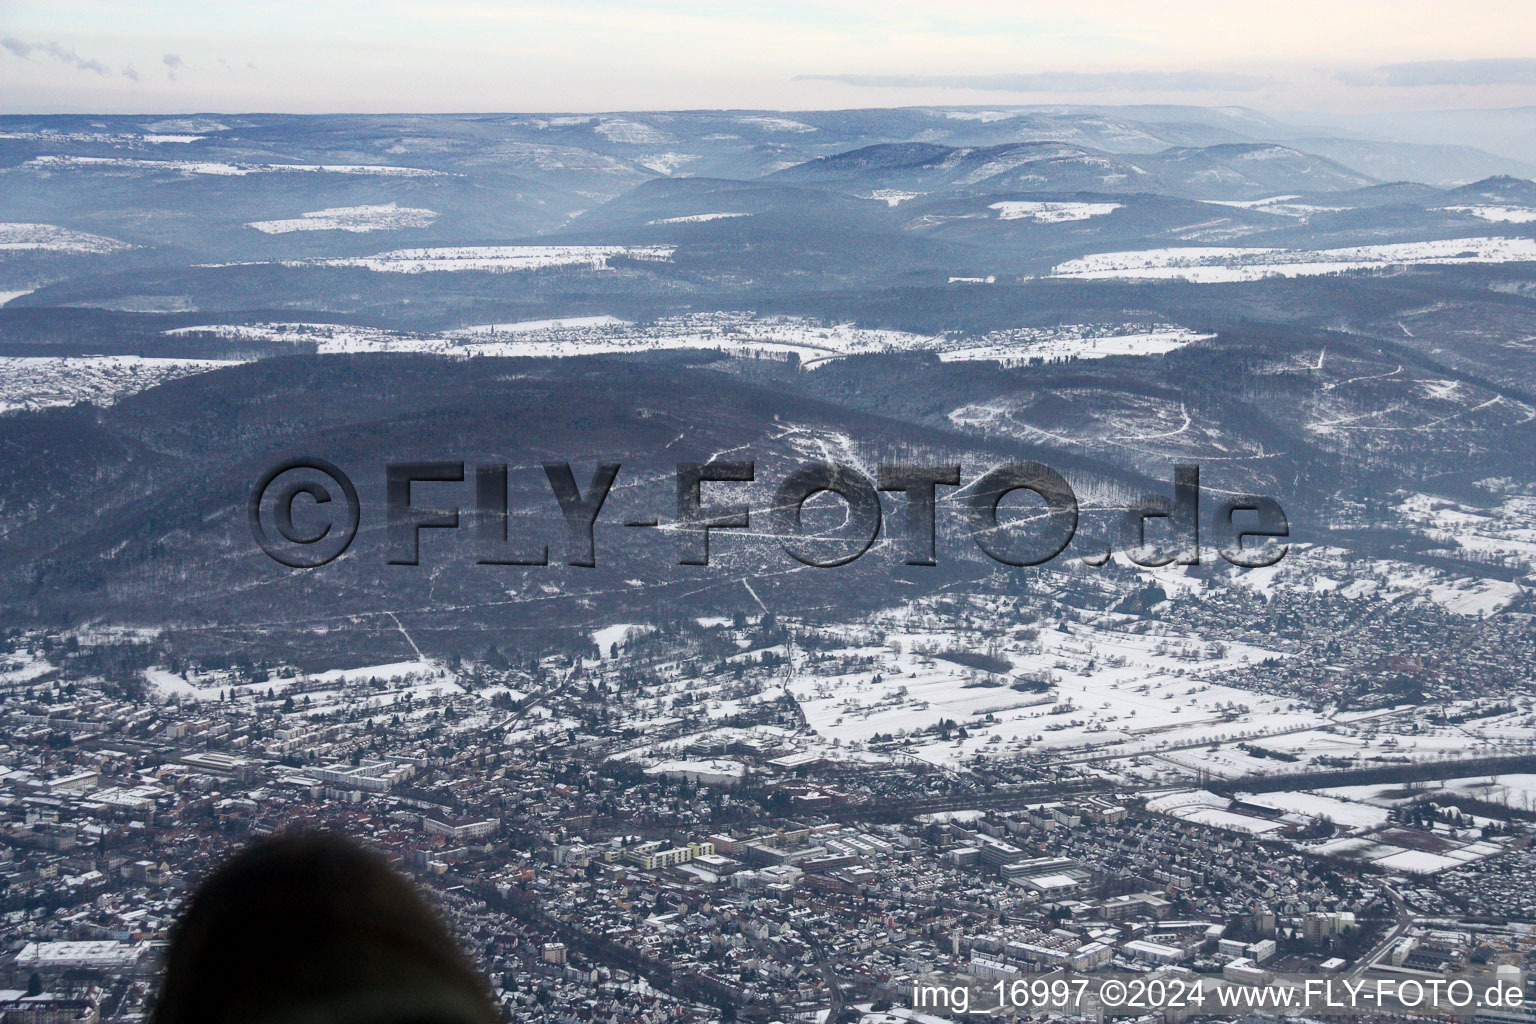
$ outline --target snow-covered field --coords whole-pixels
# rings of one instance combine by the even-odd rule
[[[1422,797],[1433,803],[1439,795],[1463,796],[1524,811],[1536,811],[1536,774],[1503,774],[1499,775],[1428,781],[1416,784],[1411,791],[1401,786],[1367,785],[1329,789],[1325,793],[1387,809]]]
[[[1085,220],[1105,215],[1122,208],[1122,204],[1060,201],[1001,201],[990,204],[989,208],[999,211],[999,219],[1004,220],[1026,219],[1038,223],[1054,223]]]
[[[1476,617],[1487,615],[1507,605],[1522,593],[1519,584],[1496,579],[1477,579],[1454,575],[1444,570],[1392,560],[1370,560],[1351,567],[1349,583],[1341,585],[1341,592],[1352,597],[1369,597],[1388,602],[1433,603],[1455,614]]]
[[[0,140],[54,143],[77,143],[102,144],[130,148],[141,148],[145,145],[176,144],[187,144],[202,140],[206,135],[199,134],[156,132],[141,133],[101,131],[61,131],[45,129],[37,130],[0,132]]]
[[[1363,860],[1388,871],[1412,874],[1435,874],[1486,858],[1502,851],[1504,847],[1499,844],[1485,841],[1465,842],[1428,836],[1436,850],[1407,847],[1390,841],[1367,838],[1338,838],[1313,848],[1317,853]],[[1423,833],[1403,834],[1405,839],[1417,840]],[[1401,834],[1389,831],[1383,834],[1390,837]]]
[[[1148,800],[1145,808],[1149,811],[1208,826],[1251,835],[1264,835],[1283,831],[1289,823],[1229,811],[1232,801],[1204,790],[1193,790],[1169,793]]]
[[[473,271],[512,272],[557,267],[580,267],[592,270],[610,269],[609,260],[616,256],[647,261],[668,261],[675,250],[672,246],[614,245],[506,245],[502,246],[465,246],[399,249],[364,257],[345,257],[282,261],[287,266],[358,267],[378,272],[411,273]]]
[[[949,633],[925,633],[897,628],[886,633],[884,643],[855,647],[847,653],[872,659],[867,668],[850,674],[797,676],[788,685],[816,734],[844,749],[862,749],[878,736],[895,738],[904,753],[936,764],[955,764],[983,756],[1005,756],[1049,750],[1063,756],[1094,749],[1092,756],[1150,754],[1171,746],[1197,744],[1240,734],[1262,734],[1323,724],[1324,719],[1292,702],[1221,685],[1224,672],[1284,653],[1235,643],[1218,648],[1188,636],[1125,632],[1108,620],[1100,625],[1073,625],[1069,631],[1043,627],[1034,638],[998,636],[991,642],[996,654],[1011,664],[1008,680],[1020,673],[1050,681],[1047,692],[1019,691],[938,655],[973,642]],[[961,726],[946,739],[925,731],[945,719]]]
[[[318,715],[333,711],[350,701],[339,693],[346,688],[372,683],[387,684],[391,699],[409,693],[413,699],[460,694],[465,691],[453,675],[436,662],[425,659],[277,677],[253,684],[236,680],[228,672],[178,673],[161,666],[144,669],[143,678],[149,687],[163,698],[184,701],[220,700],[237,689],[282,692],[300,685],[311,701],[306,714]]]
[[[411,228],[423,228],[431,225],[438,215],[435,211],[422,208],[401,207],[393,203],[387,204],[329,208],[303,213],[297,218],[250,222],[247,226],[267,234],[278,234],[301,231],[319,231],[336,230],[356,233]]]
[[[108,405],[127,396],[177,378],[233,365],[227,361],[123,356],[44,357],[0,357],[0,412],[70,405],[80,402]]]
[[[42,171],[93,170],[98,169],[139,171],[147,173],[172,173],[180,175],[237,176],[265,173],[325,173],[398,177],[431,177],[444,176],[446,172],[429,169],[390,165],[334,165],[255,163],[233,163],[214,161],[176,160],[155,160],[125,157],[100,157],[65,155],[42,155],[29,160],[22,166]]]
[[[603,315],[472,326],[435,335],[417,334],[356,325],[285,323],[238,325],[207,325],[173,329],[170,334],[208,334],[228,338],[316,344],[320,353],[415,352],[461,358],[476,356],[523,357],[559,357],[600,354],[621,354],[673,349],[711,349],[741,356],[780,359],[797,356],[807,365],[861,353],[914,350],[935,345],[935,339],[896,331],[860,328],[852,324],[829,324],[803,318],[765,317],[733,312],[686,315],[638,324]]]
[[[1442,208],[1448,211],[1465,213],[1487,222],[1522,223],[1536,222],[1536,209],[1525,207],[1476,205],[1472,206],[1450,206]]]
[[[1163,326],[1133,333],[1095,334],[1079,325],[1063,325],[1057,328],[1041,331],[997,332],[979,339],[975,344],[940,350],[941,361],[995,361],[1005,366],[1022,365],[1034,360],[1054,361],[1064,359],[1100,359],[1115,356],[1144,356],[1159,355],[1182,348],[1196,341],[1212,339],[1215,334],[1202,334],[1181,327]]]
[[[1209,204],[1226,206],[1243,209],[1256,209],[1268,207],[1275,204],[1284,203],[1300,198],[1297,194],[1287,194],[1251,200],[1201,200]]]
[[[744,358],[797,359],[808,369],[848,356],[894,352],[935,351],[943,361],[984,360],[1010,365],[1069,357],[1096,359],[1119,355],[1157,355],[1213,336],[1166,324],[1074,324],[994,332],[974,337],[921,334],[796,317],[766,317],[742,310],[667,317],[639,324],[602,314],[470,326],[429,335],[357,325],[312,323],[211,324],[168,330],[172,335],[207,334],[233,339],[315,343],[321,353],[374,352],[415,352],[446,356],[555,357],[691,349],[716,350]],[[359,266],[388,257],[390,265],[370,268],[412,271],[424,261],[398,254],[329,263]],[[560,258],[592,260],[585,251],[599,247],[555,247],[582,250]],[[477,263],[475,257],[442,259],[446,264]],[[401,250],[403,254],[434,250]]]
[[[224,339],[286,344],[314,344],[318,353],[336,354],[360,351],[415,351],[411,346],[421,338],[407,333],[378,328],[341,324],[315,323],[263,323],[259,324],[220,324],[191,326],[166,330],[167,336],[190,336],[205,335]]]
[[[813,126],[793,119],[780,116],[764,115],[750,115],[738,118],[739,123],[760,129],[767,132],[809,133],[819,130]]]
[[[1054,267],[1051,276],[1090,279],[1114,279],[1183,280],[1195,283],[1219,283],[1251,281],[1269,277],[1315,276],[1362,270],[1383,270],[1401,266],[1515,262],[1536,261],[1536,238],[1487,237],[1373,245],[1321,250],[1298,250],[1258,247],[1180,247],[1100,253],[1067,261]]]
[[[1461,555],[1492,556],[1508,564],[1536,569],[1536,496],[1515,494],[1502,497],[1496,505],[1474,507],[1449,499],[1418,493],[1410,495],[1398,505],[1400,516],[1426,536],[1443,545],[1448,552]]]
[[[1499,843],[1479,839],[1480,832],[1438,827],[1434,832],[1389,827],[1387,809],[1335,796],[1301,792],[1240,795],[1236,802],[1202,789],[1169,792],[1149,798],[1146,810],[1197,823],[1251,835],[1274,835],[1292,828],[1303,828],[1321,821],[1331,822],[1341,833],[1319,844],[1305,844],[1311,853],[1368,861],[1388,871],[1418,874],[1436,873],[1492,856],[1504,849]]]
[[[671,217],[648,221],[648,225],[659,225],[706,222],[715,220],[748,217],[753,214],[741,212],[712,212]]]
[[[649,125],[617,118],[605,118],[593,130],[610,141],[623,144],[642,144],[651,145],[665,143],[671,141],[671,136]]]
[[[129,244],[107,237],[69,229],[54,225],[40,223],[0,222],[0,254],[9,251],[37,250],[83,254],[106,254],[134,248]]]
[[[1272,793],[1239,795],[1243,802],[1257,806],[1273,808],[1283,812],[1292,820],[1327,820],[1344,829],[1361,830],[1379,827],[1388,821],[1387,809],[1360,802],[1350,801],[1327,795],[1303,792]]]
[[[460,337],[473,337],[503,334],[519,334],[551,330],[625,326],[631,322],[607,315],[593,315],[555,319],[548,319],[474,325],[449,332],[445,336]]]

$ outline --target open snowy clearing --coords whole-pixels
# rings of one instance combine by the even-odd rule
[[[302,231],[321,231],[336,230],[356,233],[429,227],[436,219],[438,214],[430,209],[403,207],[390,203],[386,204],[330,208],[302,213],[298,218],[249,222],[248,226],[267,234],[279,234]]]
[[[98,157],[63,155],[44,155],[32,158],[21,166],[42,171],[128,170],[149,173],[169,173],[185,176],[201,175],[214,176],[242,176],[267,173],[323,173],[401,177],[433,177],[446,176],[446,172],[428,169],[390,165],[343,165],[252,163],[232,163],[213,161],[173,160],[156,160],[122,157]]]
[[[1382,270],[1400,266],[1493,263],[1536,261],[1536,238],[1487,237],[1373,245],[1321,250],[1294,250],[1258,247],[1181,247],[1100,253],[1067,261],[1052,269],[1053,278],[1183,280],[1195,283],[1220,283],[1254,281],[1269,277],[1315,276],[1362,270]]]
[[[1094,217],[1103,216],[1122,208],[1122,204],[1108,203],[1033,201],[1002,201],[990,204],[989,208],[999,211],[999,220],[1017,220],[1024,219],[1043,224],[1086,220]]]
[[[1536,210],[1528,207],[1496,206],[1448,206],[1443,208],[1445,211],[1465,213],[1487,222],[1520,223],[1536,222]]]
[[[1536,569],[1536,496],[1515,494],[1505,497],[1496,505],[1476,507],[1438,496],[1416,493],[1410,495],[1399,504],[1399,515],[1426,536],[1444,545],[1448,552],[1463,555],[1492,556],[1507,564]]]
[[[132,245],[104,236],[77,231],[49,224],[36,223],[0,222],[0,252],[33,250],[85,254],[106,254],[134,248]]]
[[[602,314],[473,325],[436,334],[413,333],[359,325],[308,323],[212,324],[171,329],[171,335],[207,334],[225,338],[315,344],[322,353],[373,352],[414,352],[453,357],[559,357],[686,349],[719,351],[738,357],[799,361],[807,369],[853,355],[934,350],[944,360],[986,360],[1013,366],[1039,359],[1083,358],[1096,359],[1119,355],[1155,356],[1213,337],[1171,324],[1075,324],[994,332],[976,337],[920,334],[798,317],[763,317],[743,310],[667,317],[639,324]],[[392,265],[371,267],[415,272],[418,259],[387,253]],[[558,258],[592,260],[590,253],[555,254]],[[469,257],[442,261],[451,264],[475,261]],[[346,262],[352,265],[384,257]]]
[[[177,378],[234,365],[232,361],[140,357],[136,356],[88,356],[84,357],[0,357],[0,412],[72,405],[82,401],[105,407],[125,397]]]
[[[840,746],[865,746],[878,736],[898,739],[902,752],[936,764],[957,764],[979,756],[1007,756],[1029,751],[1148,753],[1170,746],[1319,725],[1325,720],[1287,700],[1221,686],[1223,672],[1281,654],[1238,643],[1215,649],[1190,637],[1128,633],[1105,624],[1040,630],[1034,639],[1007,639],[993,644],[996,654],[1030,678],[1048,681],[1046,690],[1018,690],[935,654],[967,643],[953,635],[896,630],[888,634],[884,646],[857,648],[856,654],[875,658],[867,672],[802,677],[788,684],[810,725],[820,736]],[[948,739],[925,732],[946,719],[957,725]]]
[[[661,225],[705,222],[723,219],[729,219],[753,216],[749,213],[737,212],[715,212],[678,216],[647,221],[648,225]]]
[[[1408,848],[1390,841],[1362,838],[1347,838],[1335,839],[1313,848],[1318,853],[1365,861],[1388,871],[1412,874],[1435,874],[1472,863],[1503,851],[1503,845],[1485,841],[1463,842],[1420,833],[1407,833],[1400,830],[1392,830],[1383,834],[1387,836],[1401,836],[1409,840],[1429,839],[1436,850]]]
[[[466,246],[399,249],[364,257],[343,257],[280,261],[285,266],[357,267],[377,272],[410,273],[479,271],[512,272],[558,267],[579,267],[591,270],[611,269],[609,259],[619,256],[637,260],[665,262],[672,258],[674,246],[617,245],[508,245],[504,246]]]
[[[1024,365],[1034,360],[1053,361],[1067,359],[1101,359],[1116,356],[1146,356],[1161,355],[1216,336],[1176,327],[1130,334],[1083,335],[1071,330],[1071,325],[1045,336],[1016,340],[983,341],[973,346],[940,350],[941,361],[994,361],[1006,366]]]

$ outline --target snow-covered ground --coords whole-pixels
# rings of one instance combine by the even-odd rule
[[[780,116],[764,115],[749,115],[738,118],[739,123],[770,132],[806,133],[818,131],[815,127],[793,119]]]
[[[649,125],[617,118],[605,118],[593,130],[610,141],[623,144],[652,145],[665,143],[671,141],[671,136]]]
[[[461,358],[476,356],[523,357],[561,357],[600,354],[621,354],[673,349],[711,349],[741,356],[782,359],[797,355],[806,366],[854,354],[890,351],[906,351],[935,347],[938,339],[896,331],[861,328],[852,324],[832,324],[796,317],[758,317],[750,313],[689,314],[640,325],[605,315],[480,325],[432,335],[345,324],[295,324],[205,325],[174,329],[171,334],[208,334],[229,338],[317,344],[320,353],[415,352]]]
[[[178,144],[189,144],[207,137],[202,134],[155,132],[142,133],[102,131],[62,131],[44,129],[40,130],[6,131],[0,133],[0,139],[18,141],[53,143],[72,143],[102,144],[130,148],[141,148],[145,145]]]
[[[610,269],[609,260],[616,256],[647,261],[668,261],[675,249],[671,246],[615,245],[505,245],[501,246],[463,246],[401,249],[366,257],[345,257],[282,261],[287,266],[358,267],[379,272],[410,273],[472,271],[511,272],[557,267],[580,267],[592,270]]]
[[[1448,552],[1459,555],[1492,556],[1508,564],[1536,569],[1536,496],[1520,494],[1503,495],[1497,503],[1484,507],[1475,507],[1449,499],[1421,493],[1407,495],[1398,505],[1400,516],[1426,536],[1445,546]]]
[[[148,173],[172,173],[184,176],[200,175],[215,176],[244,176],[263,173],[325,173],[398,177],[431,177],[444,176],[446,172],[429,169],[390,165],[334,165],[255,163],[232,163],[216,161],[178,160],[155,160],[125,157],[100,157],[65,155],[41,155],[28,160],[23,166],[44,172],[101,169],[136,170]]]
[[[1384,808],[1388,808],[1423,798],[1434,804],[1439,796],[1463,796],[1524,811],[1536,811],[1536,774],[1503,774],[1497,775],[1425,781],[1408,789],[1400,785],[1370,785],[1334,788],[1323,793]]]
[[[1470,832],[1442,827],[1430,832],[1389,827],[1388,810],[1337,796],[1300,792],[1240,795],[1236,801],[1199,789],[1157,794],[1146,801],[1148,811],[1245,834],[1274,836],[1293,828],[1305,828],[1320,821],[1331,822],[1340,832],[1325,842],[1305,844],[1311,853],[1368,861],[1388,871],[1418,874],[1438,873],[1500,853],[1504,847],[1497,842],[1481,840],[1476,828]],[[1254,808],[1269,808],[1269,813]]]
[[[309,323],[211,324],[172,329],[170,335],[206,334],[224,338],[314,344],[320,353],[413,352],[451,357],[560,357],[685,349],[717,350],[740,357],[779,359],[797,358],[808,369],[848,356],[892,352],[935,351],[943,361],[992,361],[1007,365],[1068,358],[1097,359],[1120,355],[1150,356],[1165,353],[1215,336],[1168,324],[1074,324],[993,332],[978,336],[933,336],[797,317],[766,317],[735,311],[683,315],[638,324],[602,314],[467,326],[436,334],[413,333],[360,325]]]
[[[356,233],[385,230],[429,227],[439,215],[430,209],[401,207],[394,203],[387,204],[329,208],[303,213],[297,218],[250,222],[247,226],[267,234],[278,234],[301,231],[319,231],[336,230]]]
[[[1288,823],[1234,812],[1228,809],[1231,804],[1230,800],[1204,790],[1194,790],[1170,793],[1149,799],[1146,805],[1147,810],[1196,823],[1251,835],[1264,835],[1283,831]]]
[[[1125,632],[1109,620],[1101,625],[1073,625],[1069,631],[1042,628],[1034,638],[995,637],[994,652],[1012,666],[1005,681],[1021,673],[1050,681],[1047,691],[1018,690],[938,655],[968,643],[952,634],[890,629],[883,644],[855,647],[846,653],[873,659],[868,669],[849,674],[800,676],[787,684],[817,735],[844,748],[868,745],[877,736],[901,739],[950,719],[967,734],[953,730],[949,739],[926,732],[900,748],[905,754],[938,764],[957,764],[979,755],[1005,756],[1049,750],[1064,756],[1091,748],[1125,754],[1153,753],[1166,747],[1315,726],[1326,720],[1290,701],[1220,685],[1224,672],[1284,654],[1240,644],[1212,647],[1193,637]]]
[[[1412,834],[1389,830],[1383,836],[1398,837],[1403,841],[1421,842],[1426,837],[1435,849],[1422,849],[1399,845],[1387,839],[1355,837],[1338,838],[1313,848],[1314,852],[1363,860],[1388,871],[1416,874],[1435,874],[1486,858],[1503,851],[1503,845],[1487,841],[1465,842],[1417,833]]]
[[[39,223],[0,222],[0,254],[9,251],[37,250],[83,254],[106,254],[134,248],[129,244],[104,236],[68,229],[55,225]]]
[[[1201,200],[1206,203],[1244,209],[1255,209],[1267,207],[1279,203],[1285,203],[1300,198],[1297,194],[1287,194],[1251,200]]]
[[[1004,220],[1026,219],[1038,223],[1054,223],[1085,220],[1106,215],[1122,208],[1122,204],[1061,201],[1001,201],[990,204],[989,208],[999,211],[999,219]]]
[[[1486,222],[1523,223],[1536,222],[1536,209],[1525,207],[1476,205],[1472,206],[1450,206],[1442,208],[1448,211],[1465,213]]]
[[[0,357],[0,412],[70,405],[80,402],[108,405],[127,396],[177,378],[233,365],[230,361],[124,356],[44,357]]]
[[[636,633],[650,632],[654,627],[641,624],[615,624],[595,631],[591,634],[593,642],[599,649],[602,655],[606,657],[610,649],[616,645],[623,646],[627,639]]]
[[[1026,364],[1032,360],[1099,359],[1115,356],[1142,356],[1159,355],[1182,348],[1194,342],[1214,338],[1215,334],[1203,334],[1179,327],[1162,327],[1134,333],[1091,334],[1073,328],[1077,325],[1065,325],[1048,331],[1002,332],[980,339],[973,345],[940,350],[941,361],[994,361],[1006,366]]]
[[[643,166],[660,174],[669,175],[674,173],[681,167],[700,158],[698,154],[667,152],[658,154],[653,154],[638,158],[636,162]]]
[[[608,315],[592,315],[555,319],[547,319],[474,325],[449,332],[445,336],[456,337],[475,337],[488,335],[529,333],[543,331],[618,326],[625,326],[631,322]]]
[[[388,684],[392,698],[408,693],[414,697],[448,696],[465,692],[454,676],[442,666],[430,660],[417,660],[275,677],[254,684],[238,680],[226,672],[178,673],[164,667],[152,667],[143,671],[143,678],[153,691],[168,699],[203,701],[222,699],[226,691],[232,693],[239,689],[282,692],[300,685],[310,698],[309,714],[320,714],[335,709],[342,689],[368,683]]]
[[[1195,283],[1219,283],[1251,281],[1269,277],[1313,276],[1414,265],[1437,265],[1536,261],[1536,238],[1486,237],[1372,245],[1320,250],[1298,250],[1258,247],[1180,247],[1099,253],[1063,262],[1054,268],[1051,276],[1090,279],[1114,279],[1183,280]]]
[[[1257,806],[1273,808],[1287,814],[1313,820],[1324,819],[1344,829],[1359,831],[1379,827],[1388,821],[1387,809],[1368,804],[1316,793],[1298,792],[1271,793],[1239,795],[1243,802]]]
[[[711,212],[671,217],[648,221],[648,225],[659,225],[706,222],[715,220],[739,218],[753,216],[749,213],[739,212]]]

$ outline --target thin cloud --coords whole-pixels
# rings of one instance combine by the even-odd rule
[[[173,80],[176,78],[177,72],[185,68],[185,63],[183,59],[179,54],[171,53],[167,53],[162,56],[162,61],[167,70],[167,76]]]
[[[20,58],[31,59],[32,53],[39,53],[65,64],[77,70],[90,72],[104,76],[110,74],[110,70],[101,61],[81,57],[74,49],[69,49],[54,41],[39,43],[32,43],[8,35],[0,38],[0,47]]]
[[[795,80],[827,81],[872,88],[955,88],[1007,92],[1088,92],[1125,90],[1168,91],[1254,91],[1271,84],[1269,78],[1254,75],[1190,70],[1184,71],[1072,72],[1048,72],[1021,74],[961,75],[887,75],[841,74],[802,75]]]
[[[1341,71],[1335,77],[1346,85],[1361,86],[1415,87],[1527,85],[1536,80],[1536,58],[1490,59],[1421,61],[1383,65],[1364,71]]]

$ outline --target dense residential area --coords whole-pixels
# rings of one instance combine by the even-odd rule
[[[1328,699],[1309,674],[1338,671],[1337,631],[1244,632],[1240,600],[1199,602],[1156,618],[1082,608],[1053,620],[1046,600],[1006,595],[929,601],[841,626],[764,615],[610,627],[563,651],[410,661],[309,674],[285,665],[158,663],[165,647],[147,634],[11,634],[3,660],[7,742],[0,751],[5,997],[17,1020],[141,1020],[178,906],[208,867],[244,842],[289,829],[337,829],[383,852],[432,896],[491,980],[510,1020],[781,1019],[801,1013],[914,1013],[913,993],[925,987],[1123,972],[1192,974],[1226,986],[1257,983],[1286,972],[1486,972],[1527,965],[1533,916],[1531,696],[1515,687],[1495,701],[1468,668],[1528,660],[1529,628],[1474,629],[1464,639],[1487,658],[1425,659],[1415,673],[1438,698]],[[1306,617],[1281,589],[1262,602],[1270,622]],[[1157,718],[1142,698],[1161,694],[1175,713]],[[1355,615],[1354,637],[1372,636],[1370,615]],[[1368,688],[1370,658],[1348,676]]]

